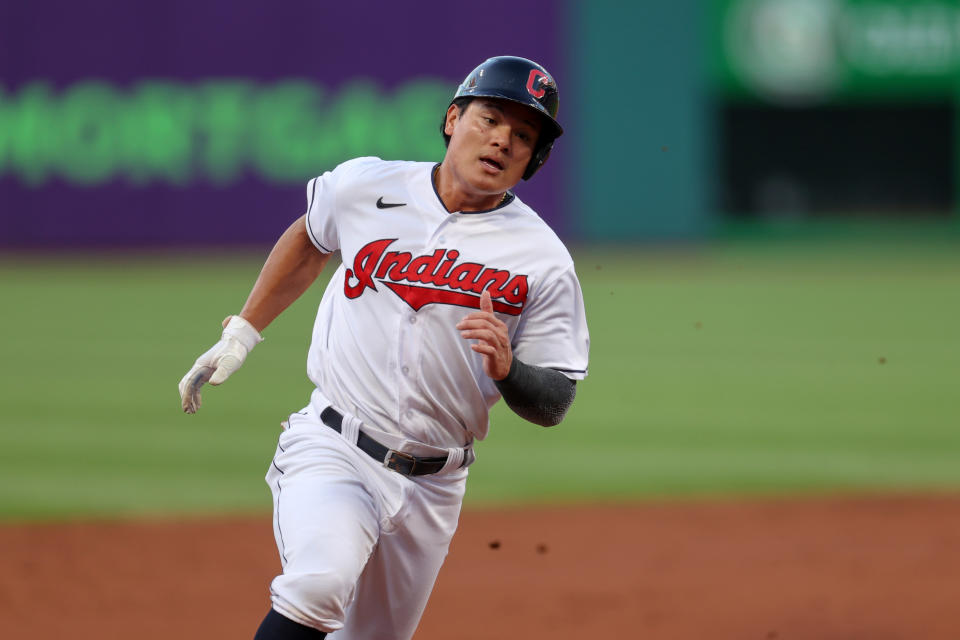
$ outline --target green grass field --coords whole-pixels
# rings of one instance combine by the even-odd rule
[[[590,372],[564,425],[548,430],[524,423],[498,406],[490,438],[478,447],[480,459],[472,471],[467,504],[837,491],[948,490],[960,488],[960,246],[953,242],[886,242],[718,243],[703,247],[576,250],[592,336]],[[320,286],[313,289],[265,332],[267,340],[225,386],[204,392],[204,408],[194,417],[180,413],[176,383],[196,356],[217,340],[221,317],[240,308],[265,254],[159,254],[137,258],[5,258],[0,261],[3,336],[0,352],[0,519],[87,517],[268,510],[270,498],[262,477],[272,456],[281,419],[307,402],[310,384],[305,375],[305,353]]]

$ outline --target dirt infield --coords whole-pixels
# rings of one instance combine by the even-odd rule
[[[629,506],[544,508],[466,512],[416,639],[423,640],[623,638],[627,639],[690,640],[958,640],[960,632],[960,496],[802,499],[778,502],[650,503]],[[0,638],[183,640],[250,638],[267,608],[267,586],[278,566],[268,515],[256,519],[205,521],[0,526]]]

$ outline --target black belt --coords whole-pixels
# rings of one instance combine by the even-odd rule
[[[369,436],[360,430],[358,434],[357,446],[374,459],[386,467],[403,475],[412,476],[426,475],[436,473],[442,469],[447,462],[448,456],[436,457],[419,457],[390,449]],[[321,412],[320,417],[324,424],[340,433],[342,429],[343,415],[332,407],[327,407]]]

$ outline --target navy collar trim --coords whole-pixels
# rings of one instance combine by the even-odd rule
[[[495,207],[487,210],[473,211],[467,211],[447,212],[450,213],[460,213],[466,215],[490,213],[506,207],[516,198],[512,191],[508,190],[504,199]],[[434,175],[441,163],[437,163],[431,168],[430,175],[430,182],[438,201],[443,209],[447,210],[440,196],[434,179]]]

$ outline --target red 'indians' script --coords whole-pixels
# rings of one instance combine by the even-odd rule
[[[345,271],[344,291],[347,298],[353,299],[362,295],[367,288],[376,291],[375,279],[381,282],[416,310],[430,303],[448,304],[479,309],[481,292],[489,290],[495,311],[512,315],[519,315],[527,298],[528,284],[527,275],[512,275],[509,271],[490,268],[478,263],[470,262],[456,263],[460,253],[456,250],[437,249],[431,254],[414,257],[410,252],[385,251],[397,239],[383,239],[368,243],[357,252],[352,268]]]

